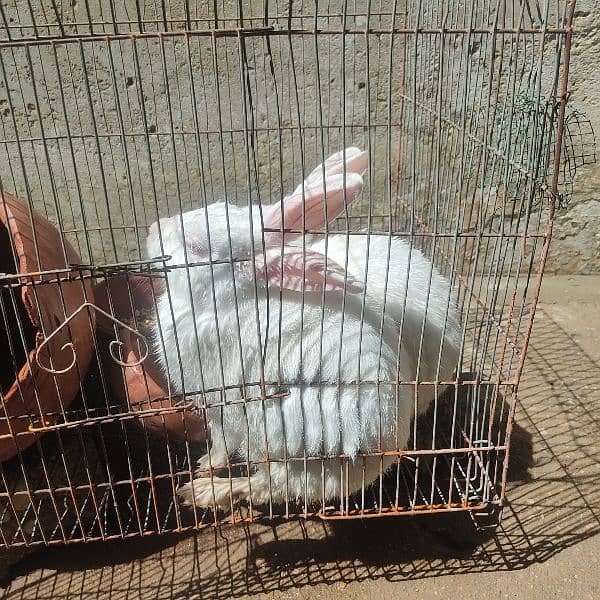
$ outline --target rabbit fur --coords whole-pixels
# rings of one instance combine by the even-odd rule
[[[324,161],[292,194],[275,205],[238,207],[222,201],[157,222],[150,227],[146,245],[149,257],[169,255],[166,291],[158,298],[154,349],[174,392],[194,398],[199,408],[205,409],[211,435],[211,448],[199,463],[195,478],[178,491],[187,505],[230,509],[239,498],[258,504],[295,500],[308,504],[340,497],[371,483],[394,462],[395,456],[380,454],[406,447],[414,414],[426,409],[434,393],[418,390],[418,407],[412,386],[393,386],[395,380],[448,378],[456,365],[460,336],[450,285],[421,253],[391,238],[390,264],[398,271],[384,283],[389,237],[369,237],[369,261],[365,261],[367,236],[350,236],[347,270],[344,266],[346,258],[346,236],[329,236],[326,258],[323,239],[315,239],[309,246],[301,236],[285,235],[283,231],[322,228],[360,194],[368,157],[357,148],[348,148]],[[248,477],[215,478],[212,471],[228,466],[233,454],[251,465]],[[420,372],[415,372],[420,348]],[[397,343],[402,323],[402,343]]]

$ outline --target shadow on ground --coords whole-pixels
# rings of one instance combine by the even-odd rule
[[[40,551],[21,562],[12,573],[13,581],[6,591],[5,598],[95,598],[99,597],[224,598],[323,584],[343,586],[349,582],[368,580],[400,581],[468,573],[522,569],[533,563],[539,563],[600,532],[600,438],[598,397],[600,366],[543,309],[529,353],[528,369],[520,390],[521,404],[512,440],[509,499],[501,524],[495,529],[476,530],[469,516],[461,513],[425,517],[377,519],[347,522],[279,522],[269,526],[259,525],[227,527],[187,536],[175,535],[61,547]]]

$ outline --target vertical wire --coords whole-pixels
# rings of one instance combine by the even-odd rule
[[[116,76],[116,72],[113,53],[113,45],[109,42],[107,46],[111,77],[114,93],[113,92],[114,105],[117,115],[120,139],[123,152],[123,159],[125,163],[126,179],[128,191],[130,208],[133,219],[133,224],[137,250],[136,255],[137,260],[142,258],[142,242],[140,238],[140,227],[136,207],[135,196],[132,184],[132,173],[125,129],[123,114]],[[122,56],[122,43],[119,41],[120,53]]]
[[[224,423],[224,416],[226,399],[224,362],[223,357],[223,347],[219,322],[214,273],[210,227],[207,209],[204,210],[207,235],[208,257],[211,275],[211,299],[216,331],[216,338],[218,353],[218,376],[221,382],[223,403],[220,410],[221,431],[225,432]],[[225,149],[223,132],[222,95],[219,74],[216,35],[211,35],[211,46],[213,63],[213,73],[215,81],[216,97],[218,114],[220,154],[220,166],[224,189],[225,205],[227,209],[229,199],[225,161]],[[231,237],[229,221],[229,214],[227,211],[227,231],[229,247],[231,258]],[[247,409],[245,403],[242,406],[244,413],[244,421],[248,429]],[[231,466],[228,460],[228,476],[231,487],[232,477]],[[223,434],[226,454],[230,455],[231,451],[227,447],[227,440]],[[236,318],[239,317],[238,308],[236,302]],[[232,157],[235,171],[235,152]],[[228,89],[228,97],[231,98],[231,89]],[[244,386],[239,390],[245,394]],[[243,368],[243,362],[239,367]],[[227,51],[224,56],[227,57]],[[230,117],[232,113],[230,109]]]
[[[246,156],[246,175],[248,214],[251,245],[251,262],[255,274],[256,272],[256,256],[254,244],[255,236],[251,194],[252,185],[251,176],[252,168],[251,159],[255,154],[255,138],[253,112],[253,101],[248,72],[248,62],[245,37],[238,36],[238,48],[240,79],[240,87],[243,92],[243,112],[244,144]],[[269,495],[269,514],[273,514],[271,467],[269,457],[269,442],[268,438],[266,412],[264,400],[267,395],[265,384],[266,377],[273,378],[273,373],[265,373],[265,356],[266,348],[269,342],[270,315],[267,290],[267,299],[264,318],[265,326],[265,342],[263,346],[261,335],[261,319],[259,303],[258,285],[255,276],[253,276],[254,296],[254,312],[255,316],[258,347],[257,353],[261,393],[261,406],[265,455],[268,479]],[[239,315],[236,296],[236,307],[238,334],[240,338],[240,359],[242,362],[241,337]],[[248,479],[250,490],[250,507],[252,510],[252,499],[250,471],[250,465],[248,461]],[[247,455],[249,460],[250,432],[249,429],[247,433],[248,449]],[[262,230],[260,236],[264,251],[265,238]],[[231,241],[229,236],[230,252],[232,252]],[[235,291],[235,278],[233,278],[234,289]],[[259,195],[259,206],[262,205]],[[245,384],[245,376],[241,375]]]
[[[298,121],[299,134],[300,162],[302,176],[303,180],[306,174],[305,151],[305,142],[302,135],[302,116],[300,109],[299,89],[297,71],[293,46],[291,26],[287,33],[288,49],[288,56],[291,63],[290,72],[293,84],[293,94],[290,92],[290,105],[293,101],[294,114]],[[305,295],[303,284],[301,293],[298,354],[299,358],[298,373],[298,380],[303,381],[305,377],[304,372],[304,350],[305,352],[304,333]],[[305,193],[304,186],[302,186],[302,223],[301,227],[303,232],[306,230],[305,197]],[[303,233],[301,243],[301,249],[303,256],[303,282],[305,278],[306,252],[306,235]],[[282,259],[283,262],[284,242],[284,236],[283,232],[284,224],[283,206],[281,220],[282,226],[281,245]],[[308,498],[305,488],[304,507],[304,516],[308,515]],[[305,457],[304,462],[305,478],[307,473],[306,459]],[[281,272],[283,275],[283,265],[281,262],[280,267]],[[289,15],[291,15],[291,2],[290,5],[290,11]]]
[[[198,106],[196,94],[196,88],[191,57],[190,39],[187,37],[189,79],[190,81],[190,97],[192,103],[196,149],[196,153],[198,164],[199,175],[201,179],[200,191],[203,205],[207,205],[207,196],[204,160],[204,155],[201,140],[199,134]],[[201,408],[203,416],[207,416],[207,398],[205,390],[205,386],[204,371],[201,363],[200,366],[200,377],[202,404]],[[206,450],[208,458],[209,468],[211,471],[211,481],[213,476],[212,471],[213,466],[208,444],[209,436],[206,422],[205,421],[206,445]],[[208,168],[210,187],[210,193],[214,194],[214,189],[212,177],[212,170],[210,160],[210,150],[207,154]],[[199,337],[196,319],[194,319],[194,338],[196,341],[196,349],[199,357],[201,356],[199,342]],[[199,44],[200,58],[200,74],[203,82],[202,89],[207,89],[204,73],[201,49]],[[191,284],[188,271],[188,287],[192,301],[192,313],[196,310],[191,292]],[[208,114],[207,94],[205,92],[205,114]],[[195,521],[197,522],[196,508],[194,506],[194,513]],[[210,51],[212,56],[213,47],[211,42]],[[190,468],[190,478],[192,478],[191,467]],[[221,415],[221,426],[223,426],[222,417]],[[220,110],[220,102],[218,105]]]

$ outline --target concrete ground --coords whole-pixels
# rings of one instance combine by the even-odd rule
[[[160,537],[107,544],[77,545],[40,551],[18,564],[4,595],[5,599],[130,598],[225,598],[251,596],[258,598],[488,598],[600,598],[600,300],[600,277],[564,277],[546,278],[520,396],[511,466],[509,503],[500,526],[493,532],[476,533],[468,518],[396,518],[340,523],[334,526],[320,522],[275,524],[271,527],[260,526],[227,528],[219,532],[205,531],[197,535]]]

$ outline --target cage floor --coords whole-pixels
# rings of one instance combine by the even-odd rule
[[[474,450],[432,455],[402,456],[385,475],[363,491],[333,502],[329,506],[289,504],[258,507],[237,506],[233,513],[214,513],[210,510],[192,510],[181,505],[176,492],[178,487],[189,480],[189,452],[185,444],[170,444],[157,447],[166,468],[146,456],[144,462],[133,454],[124,461],[122,450],[109,435],[104,435],[100,445],[90,437],[84,440],[76,431],[62,440],[63,454],[46,455],[45,465],[37,470],[37,481],[24,461],[3,469],[3,489],[0,495],[0,529],[2,545],[17,546],[114,539],[207,527],[217,524],[291,518],[319,517],[326,519],[362,518],[450,511],[483,511],[499,502],[495,487],[504,454],[495,450],[482,452]],[[28,472],[27,482],[19,473]]]

